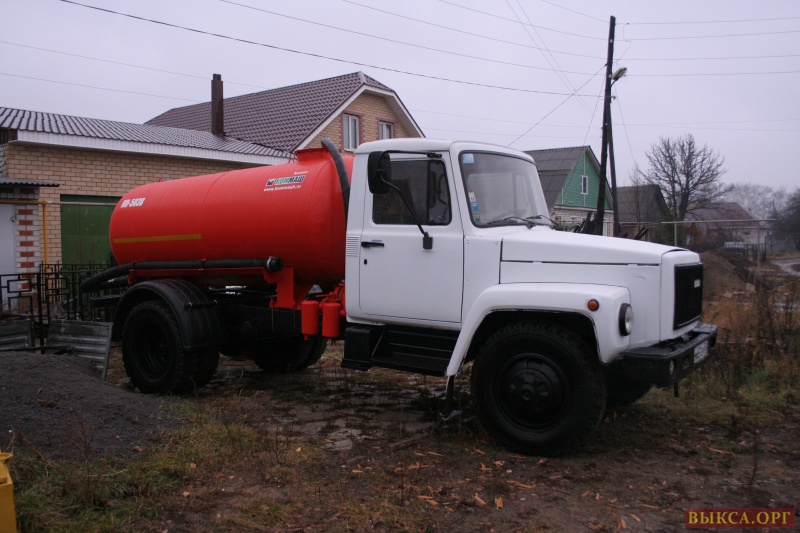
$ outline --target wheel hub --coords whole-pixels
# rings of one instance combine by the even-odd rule
[[[501,393],[506,405],[514,417],[529,424],[540,424],[553,419],[559,414],[564,404],[565,390],[566,385],[563,374],[547,362],[531,357],[518,357],[509,364],[503,374],[501,385]]]

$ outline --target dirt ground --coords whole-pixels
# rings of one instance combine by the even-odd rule
[[[249,411],[233,410],[232,419],[273,436],[277,453],[289,455],[311,448],[322,451],[325,459],[307,463],[285,459],[291,470],[284,479],[252,471],[221,471],[213,483],[189,481],[168,505],[170,515],[142,522],[135,528],[148,531],[236,531],[224,521],[231,510],[262,506],[267,499],[298,510],[264,531],[383,530],[516,531],[683,531],[684,509],[698,507],[797,507],[800,500],[800,416],[795,413],[772,413],[771,424],[757,428],[737,426],[736,417],[728,414],[693,416],[691,402],[670,399],[668,392],[656,391],[632,407],[611,411],[584,451],[572,456],[544,459],[513,454],[488,442],[471,416],[471,407],[464,403],[461,417],[442,423],[436,411],[439,380],[381,370],[359,373],[339,368],[337,349],[330,350],[319,365],[295,375],[268,376],[249,364],[224,360],[215,380],[196,397],[180,400],[141,395],[129,389],[115,348],[107,384],[83,364],[63,356],[42,356],[20,353],[3,354],[4,378],[0,393],[0,429],[11,452],[61,456],[132,455],[177,423],[169,403],[185,401],[227,402],[234,398],[248,398]],[[342,500],[368,510],[375,499],[396,501],[397,516],[366,515],[362,524],[339,524]],[[309,485],[320,491],[319,502],[308,501]],[[416,516],[412,522],[404,521],[403,510]],[[420,513],[428,527],[419,527]]]
[[[632,407],[610,411],[582,453],[546,460],[513,454],[487,440],[471,412],[466,381],[459,382],[461,414],[446,422],[438,414],[444,381],[379,369],[365,373],[340,369],[341,345],[332,347],[317,366],[293,375],[270,376],[252,365],[224,358],[214,380],[191,398],[171,398],[143,395],[133,391],[123,371],[118,347],[113,347],[107,383],[100,380],[98,372],[72,357],[12,352],[0,354],[0,449],[49,457],[96,458],[105,456],[132,457],[181,424],[181,402],[212,402],[217,417],[226,424],[239,423],[272,438],[274,456],[286,467],[275,471],[220,469],[211,482],[187,477],[185,486],[162,502],[169,513],[134,524],[134,530],[175,532],[256,530],[269,531],[479,531],[684,531],[684,509],[700,507],[800,507],[800,415],[796,408],[769,410],[762,416],[741,418],[741,410],[723,401],[712,405],[696,403],[690,391],[677,400],[670,391],[654,391]],[[233,526],[229,516],[245,509],[284,509],[261,527]],[[315,460],[300,460],[314,449]],[[386,501],[395,512],[386,513]]]

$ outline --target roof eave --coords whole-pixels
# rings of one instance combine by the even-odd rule
[[[314,130],[301,141],[292,151],[306,148],[310,142],[314,139],[329,125],[346,110],[348,106],[360,96],[365,93],[372,93],[380,95],[387,99],[389,105],[395,113],[405,129],[410,132],[415,134],[420,137],[426,137],[407,109],[397,95],[391,91],[386,91],[366,85],[361,85],[352,95],[339,106]]]
[[[17,140],[10,142],[16,144],[25,144],[46,145],[117,152],[146,154],[233,162],[262,165],[272,165],[285,163],[289,161],[288,157],[271,156],[255,154],[251,154],[209,149],[120,140],[30,131],[18,130]]]

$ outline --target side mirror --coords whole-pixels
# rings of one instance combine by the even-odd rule
[[[369,154],[368,163],[368,181],[369,189],[372,194],[379,195],[388,193],[390,189],[389,185],[391,182],[391,163],[389,154],[386,152],[373,152]]]

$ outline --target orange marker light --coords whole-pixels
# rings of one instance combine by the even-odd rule
[[[590,299],[587,303],[587,307],[590,311],[594,311],[593,312],[598,310],[600,306],[599,302],[595,299]]]

